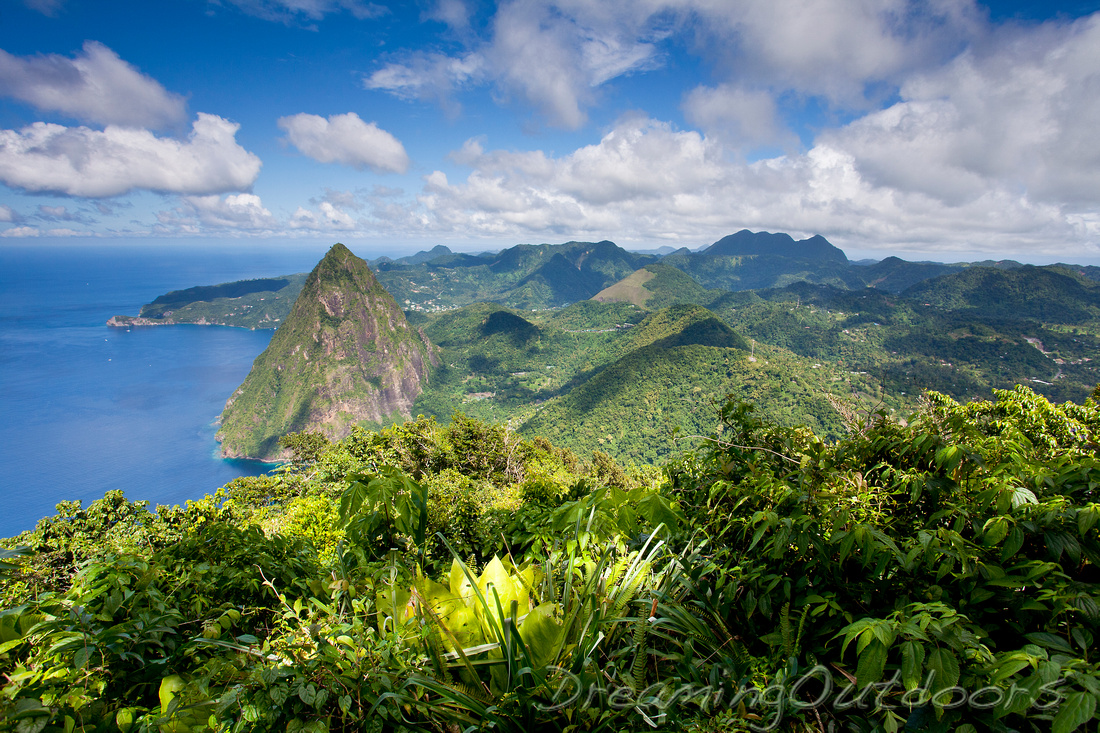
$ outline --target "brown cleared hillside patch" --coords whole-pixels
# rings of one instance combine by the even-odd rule
[[[592,300],[604,303],[613,302],[629,302],[639,307],[645,308],[647,300],[654,294],[645,288],[645,284],[655,277],[655,273],[643,268],[634,272],[625,278],[604,289],[595,295]]]

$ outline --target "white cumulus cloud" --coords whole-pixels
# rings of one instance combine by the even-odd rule
[[[409,165],[409,159],[404,147],[398,139],[372,122],[367,124],[355,112],[327,117],[302,113],[278,119],[278,126],[286,132],[288,141],[306,156],[323,163],[339,163],[359,169],[368,168],[377,172],[407,172]]]
[[[255,194],[244,193],[224,195],[183,196],[179,207],[169,210],[156,212],[157,223],[153,228],[156,233],[164,235],[189,234],[199,234],[210,231],[223,232],[228,231],[245,234],[270,233],[279,227],[278,221]]]
[[[17,216],[11,207],[6,205],[0,205],[0,222],[5,222],[9,223],[17,221]]]
[[[254,194],[242,193],[220,197],[216,195],[202,196],[189,196],[184,198],[184,202],[194,213],[200,223],[207,227],[250,230],[268,230],[276,227],[276,220],[268,209],[264,207],[260,197]]]
[[[987,46],[966,53],[942,69],[913,77],[901,87],[902,101],[822,137],[825,142],[849,153],[863,176],[880,185],[923,194],[951,205],[961,205],[1000,189],[1021,191],[1034,201],[1059,202],[1096,209],[1100,204],[1100,140],[1094,131],[1100,116],[1100,15],[1069,24],[1052,24],[1025,32],[1010,30]]]
[[[81,121],[95,124],[150,128],[158,128],[181,122],[186,116],[186,103],[183,97],[168,92],[155,80],[141,73],[105,45],[89,40],[84,44],[82,53],[71,59],[56,54],[25,57],[14,56],[0,49],[0,94],[25,102],[42,111],[57,112]]]
[[[984,252],[1001,256],[1010,251],[1064,255],[1068,247],[1094,257],[1100,221],[1095,211],[1084,214],[1031,198],[1008,185],[995,186],[961,203],[949,203],[920,191],[885,185],[862,174],[854,154],[824,141],[806,152],[746,163],[733,159],[718,141],[647,118],[626,118],[596,143],[556,158],[541,151],[485,151],[473,140],[453,157],[473,169],[464,181],[451,182],[441,170],[430,173],[406,222],[422,221],[424,230],[462,235],[519,238],[555,233],[572,238],[611,238],[621,242],[667,240],[699,245],[742,228],[826,235],[840,244],[864,249]]]
[[[109,126],[103,131],[38,122],[19,130],[0,130],[0,183],[31,192],[47,192],[83,197],[110,197],[136,190],[197,195],[249,189],[262,168],[260,158],[239,146],[234,137],[240,126],[217,116],[200,113],[193,124],[191,133],[185,141],[158,137],[146,130]]]
[[[290,219],[289,227],[293,229],[303,229],[321,231],[346,231],[355,230],[359,224],[349,214],[329,201],[321,201],[316,212],[300,207],[295,212]]]

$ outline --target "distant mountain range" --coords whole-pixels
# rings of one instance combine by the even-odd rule
[[[442,246],[404,258],[374,260],[376,271],[337,244],[311,274],[199,287],[166,294],[143,308],[141,318],[115,317],[110,325],[193,322],[263,327],[282,324],[245,383],[226,405],[221,435],[226,456],[277,456],[277,438],[289,431],[323,429],[338,437],[357,424],[376,428],[416,413],[447,419],[457,411],[540,435],[583,453],[598,449],[628,460],[654,462],[686,446],[682,435],[707,434],[717,427],[715,407],[730,398],[750,400],[774,421],[808,425],[821,435],[837,435],[844,429],[839,410],[910,409],[922,390],[931,388],[963,400],[988,396],[990,388],[1025,383],[1053,399],[1083,401],[1100,378],[1092,359],[1100,350],[1100,268],[1060,265],[1036,267],[1009,261],[945,264],[890,259],[857,265],[821,236],[797,241],[787,235],[741,231],[696,252],[682,248],[662,256],[626,251],[611,242],[519,245],[495,253],[461,254]]]
[[[609,241],[514,246],[498,252],[475,254],[456,253],[442,245],[409,256],[368,261],[380,282],[405,310],[440,311],[478,302],[493,302],[526,310],[559,307],[590,298],[618,298],[617,291],[603,292],[632,276],[621,288],[630,290],[652,275],[662,275],[653,286],[666,293],[702,290],[736,291],[781,288],[801,281],[851,290],[869,287],[898,294],[918,283],[979,266],[1011,271],[1022,266],[1013,261],[945,264],[928,262],[909,262],[893,256],[870,264],[850,262],[843,252],[820,235],[797,241],[786,234],[741,230],[697,251],[664,247],[654,253],[630,252]],[[144,307],[138,317],[116,316],[111,325],[119,326],[200,323],[273,329],[284,319],[306,276],[300,275],[199,287],[167,293]],[[1050,266],[1090,281],[1100,280],[1100,268],[1062,265]],[[692,302],[703,302],[697,293],[688,298]],[[679,278],[669,267],[691,278]],[[676,301],[662,295],[667,304]]]

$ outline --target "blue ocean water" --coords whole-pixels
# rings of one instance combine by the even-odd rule
[[[61,500],[82,500],[86,505],[110,489],[122,489],[131,500],[149,500],[152,506],[199,498],[238,476],[259,474],[270,466],[219,458],[215,422],[230,394],[246,376],[255,357],[267,346],[273,332],[220,327],[181,326],[117,329],[104,326],[112,315],[137,313],[141,305],[169,290],[256,277],[268,277],[310,270],[325,251],[315,246],[264,248],[256,246],[106,246],[0,246],[0,538],[31,528]]]

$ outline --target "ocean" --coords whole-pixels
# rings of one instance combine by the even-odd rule
[[[216,421],[226,400],[247,375],[254,358],[265,348],[274,332],[210,326],[174,326],[125,329],[108,328],[104,323],[115,314],[136,315],[141,306],[164,292],[193,286],[310,271],[327,248],[314,245],[262,247],[258,245],[131,245],[105,246],[0,246],[0,507],[0,538],[32,528],[62,500],[81,500],[85,506],[111,489],[121,489],[129,499],[169,505],[200,498],[238,476],[262,474],[270,465],[220,459],[215,439]]]

